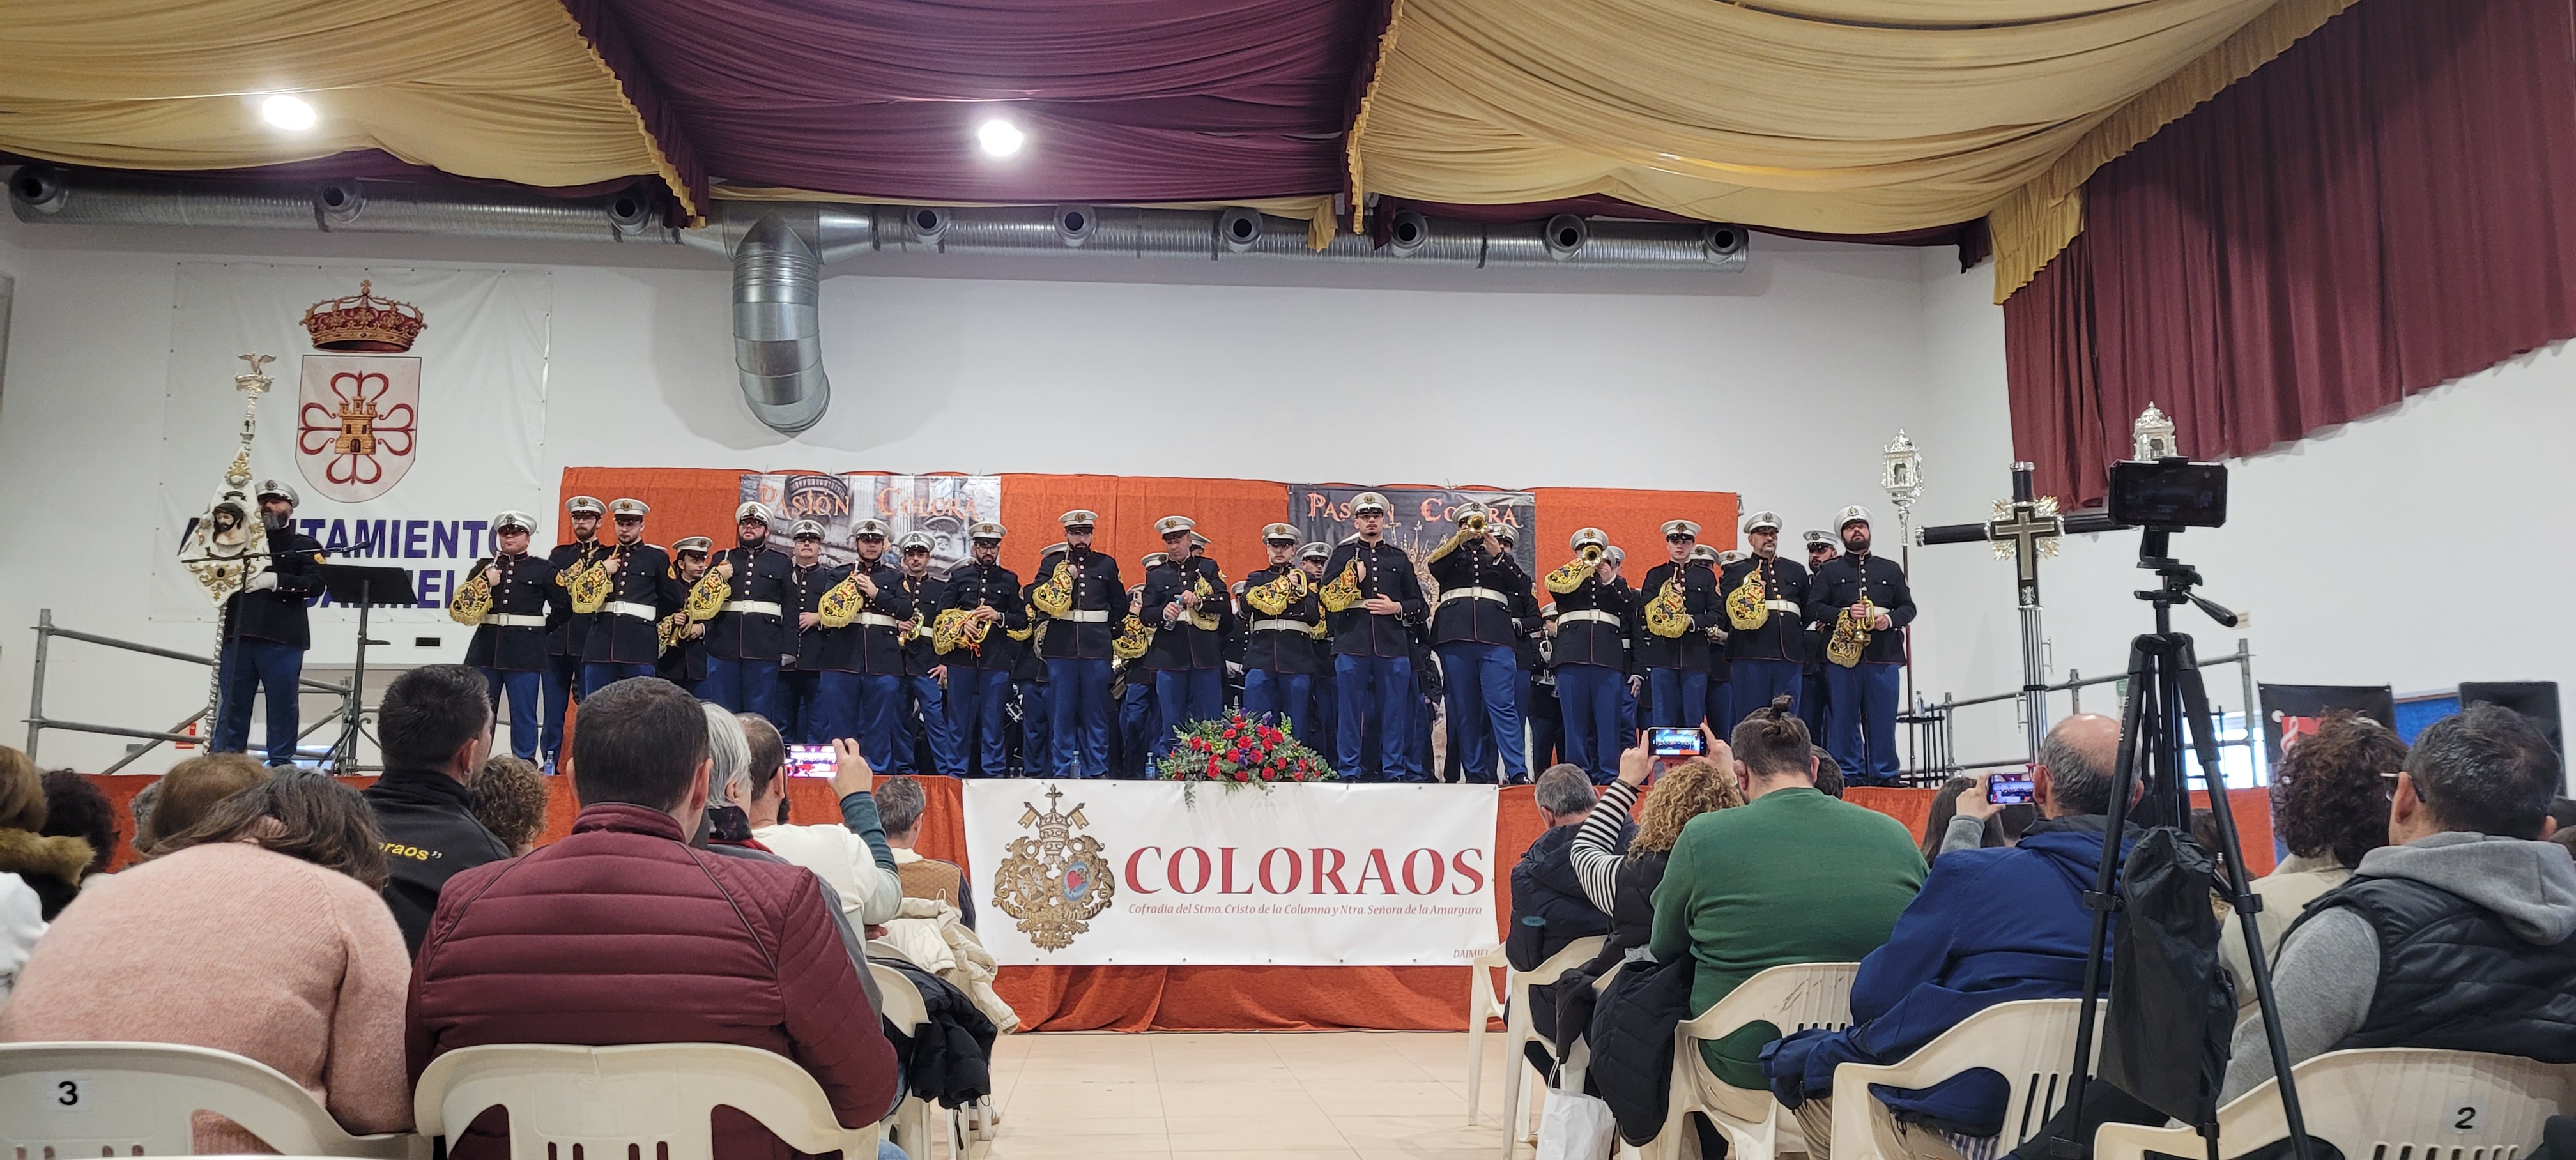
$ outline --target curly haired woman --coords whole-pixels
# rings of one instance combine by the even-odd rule
[[[1614,920],[1609,941],[1594,964],[1595,973],[1641,953],[1651,935],[1653,891],[1663,878],[1666,861],[1685,823],[1703,813],[1744,804],[1745,799],[1724,747],[1711,741],[1715,757],[1692,758],[1669,767],[1648,791],[1644,786],[1657,760],[1643,743],[1622,753],[1617,780],[1604,789],[1598,802],[1572,841],[1571,862],[1587,897]],[[1637,810],[1636,829],[1623,856],[1615,846],[1617,835],[1642,791],[1645,799]]]
[[[2308,903],[2347,881],[2365,853],[2387,844],[2390,806],[2387,780],[2404,764],[2409,748],[2377,720],[2340,711],[2323,718],[2316,732],[2301,738],[2276,770],[2274,827],[2293,855],[2251,886],[2264,905],[2256,918],[2267,961],[2276,955],[2282,939]],[[2257,1002],[2242,941],[2231,929],[2220,941],[2221,961],[2237,979],[2241,1013]]]

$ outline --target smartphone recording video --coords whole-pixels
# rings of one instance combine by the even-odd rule
[[[787,745],[785,768],[789,776],[830,779],[837,774],[837,760],[833,747],[829,745],[799,745]]]
[[[1699,731],[1691,728],[1657,727],[1651,730],[1650,741],[1653,755],[1659,758],[1690,757],[1700,756],[1704,751],[1704,741]]]
[[[2034,797],[2033,780],[2027,773],[2017,774],[2004,774],[1998,773],[1989,778],[1986,791],[1988,802],[1999,805],[2012,805],[2029,804]]]

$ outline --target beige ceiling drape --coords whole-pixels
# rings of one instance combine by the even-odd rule
[[[294,0],[12,0],[0,4],[0,148],[70,164],[176,170],[253,167],[371,148],[454,174],[541,186],[576,186],[640,174],[660,174],[692,216],[701,211],[610,73],[557,0],[380,0],[333,4]],[[315,129],[293,134],[267,126],[257,107],[260,96],[283,91],[302,96],[322,114]]]
[[[2282,48],[2350,0],[2278,0],[2214,0],[1776,0],[1756,5],[1694,0],[1399,0],[1349,146],[1355,190],[1439,202],[1501,204],[1603,194],[1694,217],[1800,230],[1863,234],[1942,226],[2011,208],[1997,219],[1998,297],[2019,285],[2080,228],[2081,177]]]

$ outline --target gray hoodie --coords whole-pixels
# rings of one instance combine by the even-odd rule
[[[2511,934],[2536,945],[2552,945],[2576,934],[2576,862],[2562,845],[2466,832],[2442,832],[2399,846],[2384,847],[2365,854],[2356,875],[2415,880],[2443,889],[2499,915]],[[2373,1002],[2379,965],[2376,933],[2368,921],[2351,909],[2336,908],[2302,922],[2285,940],[2273,969],[2286,1046],[2293,1063],[2327,1052],[2362,1026]],[[2274,1074],[2259,1014],[2250,1011],[2237,1027],[2221,1102],[2234,1099]],[[2232,925],[2221,934],[2230,940],[2243,937]]]

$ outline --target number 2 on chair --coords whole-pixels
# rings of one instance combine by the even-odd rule
[[[2484,1111],[2483,1106],[2475,1103],[2461,1103],[2452,1106],[2444,1118],[2446,1131],[2456,1133],[2471,1133],[2480,1129]]]

